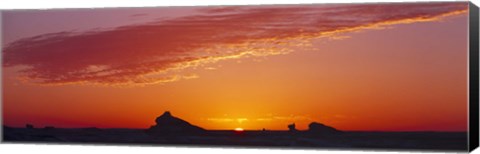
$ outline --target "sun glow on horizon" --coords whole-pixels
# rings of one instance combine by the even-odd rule
[[[234,131],[239,132],[243,132],[245,130],[242,128],[235,128]]]

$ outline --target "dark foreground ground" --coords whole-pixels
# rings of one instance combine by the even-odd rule
[[[467,133],[463,132],[344,132],[340,134],[324,135],[307,134],[300,132],[294,133],[286,131],[246,131],[242,132],[228,131],[208,131],[204,134],[196,135],[171,135],[163,136],[146,134],[144,129],[108,129],[86,128],[72,129],[50,128],[33,129],[4,127],[3,132],[3,142],[32,143],[73,143],[94,144],[98,143],[107,144],[157,145],[206,145],[210,146],[214,145],[227,146],[256,147],[303,148],[355,149],[371,149],[394,150],[416,150],[439,151],[466,151],[467,147]]]

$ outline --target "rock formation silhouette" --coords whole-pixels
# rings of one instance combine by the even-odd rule
[[[31,124],[26,124],[26,128],[29,129],[34,129],[34,126]]]
[[[3,130],[12,130],[12,128],[5,125],[2,125]]]
[[[200,127],[193,125],[186,121],[176,117],[172,116],[172,114],[168,111],[166,111],[160,116],[156,118],[156,125],[150,127],[147,131],[148,134],[155,135],[184,135],[201,134],[206,132],[206,130]]]
[[[297,132],[296,126],[294,122],[293,124],[288,125],[288,128],[290,132]]]
[[[323,124],[315,122],[313,122],[309,124],[309,129],[306,131],[311,134],[323,135],[327,135],[338,134],[342,132],[343,131],[341,131],[329,126],[327,126]]]
[[[56,128],[52,126],[51,126],[46,126],[42,129],[47,130],[52,130]]]

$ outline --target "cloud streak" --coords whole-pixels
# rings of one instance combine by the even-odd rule
[[[252,121],[261,122],[269,122],[273,121],[286,122],[298,122],[302,121],[309,122],[315,121],[314,119],[304,115],[288,115],[284,116],[278,115],[266,115],[268,116],[264,116],[255,118],[225,118],[227,117],[221,118],[206,118],[207,121],[222,123],[231,123],[233,122],[240,123]]]
[[[380,28],[388,25],[435,21],[447,16],[465,13],[469,3],[461,2],[454,3],[424,3],[337,5],[319,5],[303,6],[299,5],[271,6],[245,6],[201,8],[197,14],[155,22],[120,27],[106,30],[83,32],[57,32],[21,39],[8,45],[3,49],[4,67],[22,67],[19,71],[22,80],[26,82],[47,85],[80,84],[121,85],[135,86],[171,82],[187,79],[197,78],[198,76],[185,73],[185,69],[203,66],[225,60],[286,54],[292,52],[292,47],[300,47],[309,46],[310,39],[325,37],[338,38],[337,34],[365,29]]]

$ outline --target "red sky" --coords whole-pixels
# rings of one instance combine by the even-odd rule
[[[93,10],[89,9],[28,11],[2,11],[3,101],[3,123],[10,126],[22,126],[29,123],[39,126],[53,125],[59,127],[99,127],[146,128],[154,124],[154,119],[167,110],[193,124],[209,129],[233,129],[239,127],[246,129],[286,129],[287,124],[295,122],[300,129],[306,129],[308,124],[314,120],[343,130],[413,131],[422,130],[447,131],[467,131],[467,2],[449,3],[426,3],[314,5],[308,6],[298,5],[258,6],[142,8]]]

